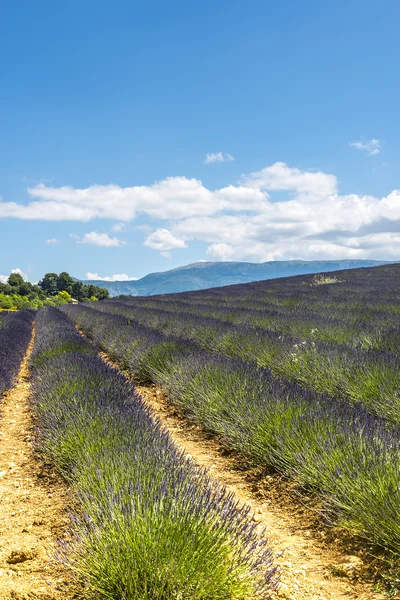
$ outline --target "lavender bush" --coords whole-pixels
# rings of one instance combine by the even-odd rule
[[[15,313],[0,313],[0,398],[3,393],[12,387],[15,377],[18,372],[32,335],[32,327],[35,311],[27,310],[23,310]]]

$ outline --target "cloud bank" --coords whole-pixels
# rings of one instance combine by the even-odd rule
[[[104,247],[118,247],[127,243],[115,237],[111,237],[106,233],[98,233],[93,231],[85,234],[81,237],[77,236],[73,234],[70,236],[73,238],[79,243],[84,244],[89,244]]]
[[[121,187],[116,185],[94,185],[83,189],[68,187],[52,187],[41,184],[27,190],[32,200],[27,204],[0,201],[0,217],[9,218],[88,222],[96,218],[111,219],[120,225],[134,220],[137,215],[146,215],[154,225],[146,234],[144,245],[162,253],[185,248],[193,241],[206,242],[208,257],[217,260],[242,260],[261,261],[298,258],[307,259],[363,258],[392,259],[400,258],[400,190],[394,190],[386,196],[378,197],[370,195],[340,194],[336,176],[327,173],[290,167],[285,163],[277,162],[258,171],[245,175],[237,182],[219,189],[208,189],[200,180],[183,177],[170,177],[148,186]],[[105,233],[91,232],[80,238],[80,242],[112,247],[124,242]]]
[[[120,282],[127,281],[136,280],[139,278],[129,276],[126,274],[115,274],[111,276],[101,276],[97,273],[87,272],[86,275],[86,279],[91,280],[101,280],[111,282]]]

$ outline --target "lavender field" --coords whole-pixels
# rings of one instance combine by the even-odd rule
[[[226,445],[245,455],[254,464],[276,469],[319,494],[331,519],[368,540],[398,554],[400,550],[400,528],[398,517],[400,506],[400,478],[399,313],[400,265],[296,277],[164,296],[125,298],[77,306],[66,306],[61,309],[95,344],[140,381],[155,382],[168,392],[171,401],[181,408],[190,420],[218,435]]]
[[[152,415],[127,379],[100,358],[92,344],[77,331],[71,320],[56,308],[41,310],[37,316],[35,344],[30,363],[32,376],[32,403],[37,425],[37,446],[42,456],[52,463],[68,482],[74,495],[76,508],[72,515],[68,538],[59,546],[58,559],[72,569],[85,591],[85,597],[133,600],[197,599],[202,600],[269,598],[279,581],[268,542],[256,529],[249,507],[240,506],[234,496],[211,480],[207,472],[199,467],[174,445],[169,435]]]

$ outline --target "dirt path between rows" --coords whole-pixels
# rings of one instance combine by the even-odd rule
[[[230,453],[214,438],[190,423],[171,405],[162,390],[156,386],[146,386],[136,385],[137,390],[168,431],[176,444],[192,457],[199,465],[208,467],[212,476],[227,487],[240,501],[251,505],[260,528],[267,527],[270,542],[275,554],[283,553],[275,559],[281,570],[281,584],[274,598],[289,600],[381,600],[383,595],[372,591],[371,586],[365,579],[365,566],[369,559],[353,549],[350,555],[338,550],[337,540],[328,539],[336,533],[327,534],[326,529],[318,525],[322,520],[308,508],[302,509],[301,503],[293,498],[289,492],[290,484],[284,483],[276,476],[265,477],[261,480],[251,469],[245,468],[237,455]]]
[[[34,332],[13,389],[4,396],[0,406],[0,600],[67,600],[75,596],[69,591],[71,580],[70,576],[60,564],[51,559],[56,543],[56,539],[61,536],[68,521],[66,513],[67,489],[56,475],[47,471],[35,457],[32,449],[33,423],[29,402],[30,389],[28,363],[33,346]]]

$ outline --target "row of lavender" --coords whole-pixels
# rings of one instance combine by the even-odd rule
[[[0,313],[0,399],[2,394],[12,387],[15,377],[18,372],[32,335],[32,325],[35,312],[28,309],[14,313]]]
[[[214,317],[237,325],[250,324],[301,337],[309,332],[311,328],[315,329],[315,339],[357,342],[360,329],[367,332],[374,347],[388,350],[385,336],[380,335],[382,330],[398,324],[398,317],[400,310],[398,303],[398,287],[400,280],[399,264],[382,267],[344,271],[324,276],[303,276],[187,293],[147,298],[137,298],[122,301],[130,305],[174,311],[179,310],[180,314],[187,312],[204,317]],[[335,285],[324,285],[323,282],[335,282]]]
[[[250,324],[297,336],[303,339],[313,330],[313,337],[317,340],[340,343],[348,343],[352,346],[372,347],[384,350],[399,350],[398,340],[388,340],[385,330],[397,327],[400,310],[398,302],[398,286],[400,282],[400,265],[389,266],[340,272],[325,276],[305,276],[230,287],[189,294],[181,294],[177,300],[180,313],[185,305],[190,312],[196,311],[199,302],[202,315],[214,316],[237,324]],[[159,309],[169,304],[173,310],[171,299],[158,297],[154,299]],[[329,285],[320,282],[336,282]],[[393,347],[393,341],[397,341],[397,345]],[[134,304],[140,300],[135,298]]]
[[[277,577],[267,542],[257,535],[247,508],[240,508],[224,488],[213,483],[205,471],[199,469],[179,451],[157,421],[150,414],[130,383],[116,370],[101,360],[87,339],[78,333],[70,320],[57,309],[40,310],[37,321],[37,335],[31,361],[33,380],[33,406],[38,420],[40,449],[57,467],[75,490],[79,512],[72,517],[70,543],[60,547],[59,556],[85,583],[85,597],[99,597],[132,600],[164,600],[180,598],[196,600],[266,598],[276,586]]]
[[[360,404],[325,395],[277,376],[269,369],[256,364],[206,351],[192,339],[167,335],[122,316],[104,313],[89,307],[80,306],[62,308],[97,344],[124,368],[128,369],[139,377],[157,382],[167,389],[172,400],[180,406],[193,421],[220,435],[228,445],[245,454],[257,464],[270,465],[318,491],[333,519],[373,541],[400,554],[400,526],[398,518],[400,507],[400,432],[397,426],[388,426],[387,421],[371,414]]]
[[[270,368],[274,373],[322,393],[364,404],[369,411],[385,418],[396,424],[400,423],[399,373],[400,359],[397,352],[348,344],[320,341],[316,337],[317,327],[309,329],[308,337],[304,339],[277,331],[251,325],[251,314],[247,325],[240,325],[223,320],[180,311],[181,304],[165,311],[165,298],[158,304],[163,308],[157,308],[157,300],[146,300],[146,306],[136,300],[127,302],[114,301],[97,304],[94,309],[106,314],[122,315],[133,324],[144,324],[158,332],[193,341],[208,351],[248,361]],[[385,332],[387,345],[392,340],[394,346],[400,337],[392,326]],[[283,322],[296,321],[300,316],[287,314]],[[359,329],[359,339],[363,338],[363,328]]]

